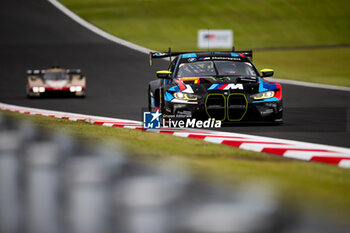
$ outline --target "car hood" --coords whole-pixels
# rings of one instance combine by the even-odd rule
[[[235,76],[224,76],[222,77],[206,77],[180,78],[174,81],[176,85],[177,83],[177,88],[170,88],[169,91],[180,91],[194,93],[202,94],[208,92],[220,92],[224,91],[235,92],[245,92],[250,93],[259,91],[259,86],[262,79],[259,77]]]
[[[202,95],[209,93],[220,93],[224,92],[231,93],[243,93],[250,94],[268,91],[269,90],[275,90],[280,88],[280,85],[278,83],[266,81],[261,77],[235,76],[226,76],[224,77],[194,77],[173,79],[173,81],[166,87],[167,91],[172,92],[176,92],[180,91],[186,93],[192,93]]]

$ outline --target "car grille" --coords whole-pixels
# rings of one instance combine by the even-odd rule
[[[244,94],[240,94],[236,93],[238,94],[232,94],[228,96],[227,104],[228,108],[227,113],[228,120],[233,121],[237,121],[241,120],[244,116],[247,110],[247,106],[248,104]]]
[[[205,105],[206,111],[209,117],[218,120],[224,120],[226,119],[230,121],[239,121],[243,118],[246,113],[248,107],[248,103],[244,94],[239,93],[235,93],[231,94],[227,97],[221,94],[216,93],[214,94],[208,94]]]
[[[225,119],[226,111],[226,98],[221,94],[209,94],[207,97],[205,105],[206,110],[209,117],[218,120],[223,120]]]

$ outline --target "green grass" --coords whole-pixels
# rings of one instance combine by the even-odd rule
[[[120,37],[156,50],[163,50],[171,46],[175,49],[194,49],[197,45],[197,29],[234,29],[235,45],[239,48],[248,48],[311,45],[320,44],[340,44],[349,43],[350,33],[350,25],[349,16],[350,2],[345,0],[258,0],[171,0],[61,0],[65,5],[87,20]]]
[[[242,150],[230,146],[214,144],[194,139],[187,139],[165,134],[148,133],[136,130],[98,126],[83,122],[74,122],[67,120],[5,112],[0,112],[12,117],[22,119],[30,119],[40,126],[50,130],[57,130],[70,133],[89,143],[94,142],[108,141],[115,145],[123,145],[129,153],[154,164],[159,162],[163,159],[181,163],[189,168],[192,173],[201,179],[223,184],[234,188],[237,182],[248,183],[246,182],[270,183],[274,185],[280,193],[286,203],[295,206],[301,206],[319,212],[327,213],[331,217],[347,220],[350,216],[350,170],[330,165],[318,163],[312,163],[288,159],[279,156]]]
[[[344,44],[350,44],[350,1],[346,0],[232,0],[101,0],[61,0],[66,6],[91,23],[121,38],[151,49],[159,51],[166,50],[171,46],[173,50],[197,50],[197,30],[202,29],[233,29],[235,45],[238,49],[257,48]],[[346,86],[350,86],[349,49],[324,49],[316,50],[262,52],[256,53],[256,64],[260,67],[273,67],[276,71],[276,77],[280,78]]]
[[[336,49],[301,50],[287,51],[282,51],[256,52],[253,61],[258,68],[273,68],[275,71],[275,78],[288,79],[326,84],[329,84],[343,86],[350,86],[350,48],[338,48]]]

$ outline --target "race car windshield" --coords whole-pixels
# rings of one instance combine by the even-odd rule
[[[197,62],[189,63],[184,63],[180,64],[178,70],[177,77],[190,77],[211,76],[223,76],[227,75],[231,76],[257,76],[257,74],[252,66],[249,62],[225,61],[201,61]]]
[[[49,72],[44,74],[44,79],[47,80],[67,80],[69,78],[68,75],[62,72]]]

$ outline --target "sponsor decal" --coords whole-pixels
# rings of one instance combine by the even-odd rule
[[[158,112],[160,111],[155,111],[157,112],[143,112],[143,128],[148,129],[156,129],[161,127],[161,113]]]
[[[193,58],[198,56],[194,53],[185,53],[187,54],[183,54],[182,57],[183,58]]]
[[[164,56],[168,54],[165,53],[157,53],[153,55],[157,56]]]
[[[243,84],[239,83],[240,84],[228,84],[227,88],[225,88],[225,90],[228,89],[238,89],[243,90],[244,88],[243,89]]]
[[[213,84],[207,89],[210,90],[225,90],[236,89],[243,90],[244,88],[243,89],[243,84],[239,83],[235,84]]]
[[[236,61],[240,61],[243,60],[239,57],[212,57],[212,60],[225,60]]]

